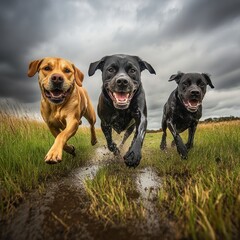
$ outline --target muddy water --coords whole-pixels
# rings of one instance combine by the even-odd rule
[[[99,169],[111,161],[113,157],[106,148],[97,148],[96,154],[91,163],[87,166],[79,168],[73,171],[69,176],[47,186],[45,192],[41,194],[37,192],[30,194],[26,200],[18,209],[12,218],[7,221],[0,223],[0,239],[12,240],[59,239],[123,239],[159,239],[162,228],[156,207],[156,200],[159,187],[161,187],[161,181],[152,168],[146,168],[142,170],[136,171],[137,176],[136,179],[137,187],[141,197],[142,202],[146,210],[147,221],[141,225],[141,231],[138,226],[133,224],[125,227],[115,226],[106,227],[101,223],[97,222],[93,217],[89,215],[87,210],[89,205],[88,199],[85,194],[84,185],[85,178],[93,178]]]

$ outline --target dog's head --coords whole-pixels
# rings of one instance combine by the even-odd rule
[[[150,64],[140,59],[139,57],[135,56],[124,55],[118,54],[119,55],[105,56],[100,60],[96,62],[90,64],[89,70],[88,72],[89,76],[93,75],[97,69],[101,69],[102,73],[103,87],[112,101],[115,108],[120,109],[125,109],[129,107],[131,100],[141,84],[141,71],[147,69],[151,74],[155,74],[155,71]]]
[[[199,74],[201,73],[186,73],[178,72],[178,73],[171,76],[169,80],[169,81],[173,81],[174,80],[177,82],[178,86],[178,96],[185,107],[188,111],[192,112],[196,112],[201,104],[203,99],[206,92],[207,85],[208,85],[212,88],[214,88],[209,75],[205,73]]]
[[[39,83],[43,98],[47,99],[50,102],[56,104],[60,104],[64,102],[66,98],[70,95],[73,90],[75,82],[81,87],[84,76],[83,73],[70,62],[66,60],[61,58],[56,58],[48,57],[42,59],[33,61],[29,64],[28,75],[30,77],[34,76],[38,72]]]

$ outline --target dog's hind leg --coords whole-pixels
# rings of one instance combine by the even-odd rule
[[[135,124],[132,124],[126,131],[124,135],[123,139],[120,145],[120,147],[121,149],[128,138],[132,133],[135,127]]]
[[[87,94],[88,102],[88,106],[85,113],[84,112],[84,117],[86,118],[90,125],[91,137],[91,144],[94,145],[97,143],[96,133],[95,130],[95,126],[94,126],[96,122],[96,116],[93,106],[88,97],[88,96]]]

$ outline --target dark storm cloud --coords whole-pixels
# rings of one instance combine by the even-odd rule
[[[227,24],[235,20],[240,18],[240,0],[231,0],[227,1],[223,0],[205,0],[197,1],[193,0],[183,1],[184,4],[181,9],[179,9],[177,13],[175,18],[173,18],[171,22],[167,25],[164,31],[172,37],[178,37],[185,34],[191,34],[195,31],[208,31],[215,30],[219,27],[227,27]]]
[[[0,30],[1,34],[0,55],[0,81],[4,87],[0,88],[0,97],[11,97],[24,102],[32,102],[39,99],[39,91],[36,84],[34,85],[33,79],[29,79],[27,76],[28,65],[30,60],[28,57],[29,52],[33,49],[38,48],[39,44],[46,43],[58,35],[59,31],[60,30],[71,27],[69,24],[69,19],[71,19],[71,14],[75,13],[74,4],[68,4],[73,9],[62,9],[61,4],[54,4],[55,1],[45,0],[40,1],[36,0],[27,1],[27,0],[20,1],[16,0],[9,1],[0,1]],[[50,49],[55,47],[49,45]]]
[[[27,63],[25,59],[25,56],[30,48],[34,45],[41,42],[45,37],[43,34],[43,27],[44,11],[47,6],[48,2],[47,0],[40,1],[36,0],[28,1],[0,1],[0,30],[1,34],[0,55],[0,80],[3,87],[0,88],[0,97],[11,97],[23,101],[31,102],[37,99],[34,95],[38,95],[29,78],[28,80],[26,74],[27,70]]]
[[[215,89],[208,88],[204,105],[204,117],[220,115],[240,115],[239,108],[235,107],[238,102],[240,87],[240,30],[240,0],[234,0],[203,0],[199,1],[191,0],[182,1],[178,0],[125,0],[120,1],[104,0],[71,0],[67,1],[61,0],[31,0],[0,1],[0,30],[1,34],[0,55],[0,81],[3,87],[0,88],[0,97],[11,98],[21,102],[39,112],[40,93],[36,76],[32,78],[27,78],[27,70],[29,61],[47,56],[59,56],[70,60],[85,73],[84,84],[96,108],[98,99],[101,89],[101,72],[97,71],[93,77],[89,78],[87,74],[89,63],[100,59],[107,54],[122,53],[137,55],[152,65],[158,74],[153,76],[147,71],[142,72],[142,79],[147,99],[149,128],[160,128],[163,106],[169,95],[176,87],[176,83],[168,82],[169,76],[180,70],[184,72],[210,72]]]

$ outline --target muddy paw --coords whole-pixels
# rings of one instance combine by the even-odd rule
[[[108,145],[108,149],[115,154],[116,152],[116,155],[119,151],[119,149],[118,149],[116,144],[114,142]]]
[[[178,146],[177,148],[178,152],[180,155],[182,159],[187,159],[188,155],[187,157],[188,153],[188,151],[185,145],[181,146],[182,147]]]
[[[162,151],[166,150],[167,146],[166,147],[166,142],[162,142],[161,141],[160,148]]]
[[[124,159],[124,161],[127,166],[130,167],[134,167],[134,168],[138,166],[140,162],[141,158],[141,153],[139,152],[129,151],[125,154]]]

